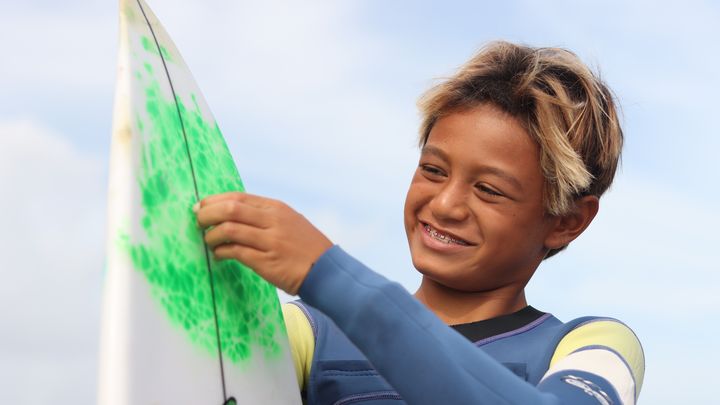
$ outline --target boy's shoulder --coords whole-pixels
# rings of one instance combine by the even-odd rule
[[[557,373],[563,370],[578,368],[586,364],[595,367],[607,368],[611,367],[612,360],[620,360],[622,368],[611,375],[628,371],[634,382],[632,390],[636,398],[643,384],[645,368],[645,358],[641,342],[633,330],[627,325],[618,319],[606,317],[587,317],[572,321],[572,327],[568,329],[556,346],[550,361],[548,374]],[[613,359],[607,362],[602,359]]]

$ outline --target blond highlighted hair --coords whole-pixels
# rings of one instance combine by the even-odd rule
[[[563,215],[572,211],[575,199],[585,195],[601,196],[610,186],[617,168],[623,142],[623,135],[614,98],[607,86],[572,52],[558,48],[535,48],[504,42],[493,42],[483,48],[451,77],[427,91],[418,102],[423,119],[420,131],[420,145],[425,144],[434,125],[443,116],[476,107],[484,103],[491,103],[517,119],[541,148],[541,167],[545,180],[543,197],[546,210],[550,215]]]

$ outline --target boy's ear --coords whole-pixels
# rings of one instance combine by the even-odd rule
[[[597,196],[590,195],[579,198],[575,201],[575,209],[570,213],[555,218],[555,226],[545,239],[545,247],[550,250],[555,249],[559,249],[567,245],[580,235],[589,225],[592,221],[597,213],[599,208],[599,200]]]

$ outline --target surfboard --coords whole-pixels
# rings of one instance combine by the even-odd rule
[[[98,402],[103,405],[184,404],[202,405],[237,404],[301,404],[276,288],[260,278],[250,269],[235,261],[216,261],[203,242],[203,234],[197,225],[191,206],[205,196],[228,191],[244,191],[244,186],[220,130],[186,64],[164,28],[143,0],[120,0],[120,39],[109,175],[107,261],[104,281],[98,391]]]

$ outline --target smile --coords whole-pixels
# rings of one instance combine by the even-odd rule
[[[423,226],[426,232],[434,239],[447,244],[455,244],[463,246],[469,246],[468,242],[461,239],[457,239],[445,234],[438,231],[426,223],[422,223]]]

